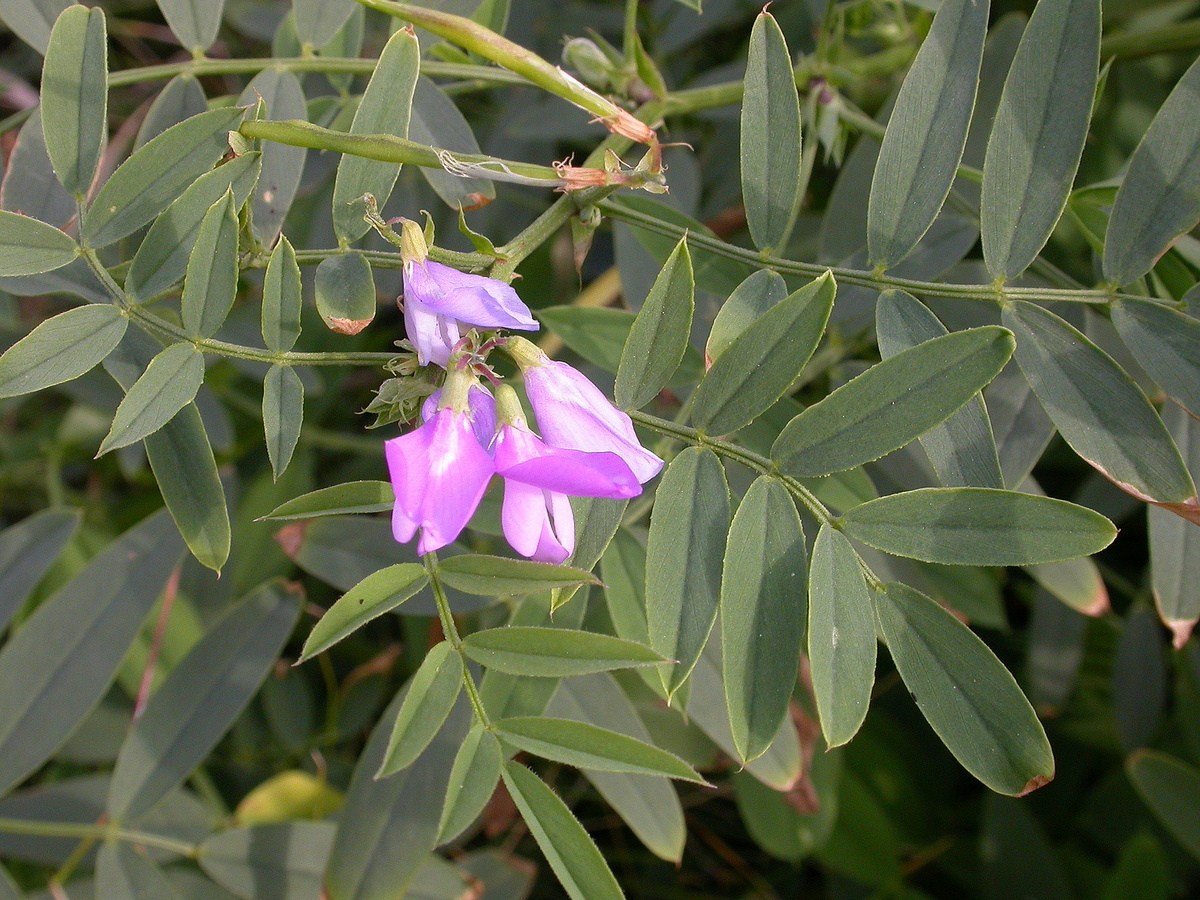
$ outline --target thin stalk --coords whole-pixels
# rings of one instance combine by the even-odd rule
[[[635,53],[634,49],[637,39],[637,31],[639,4],[639,0],[626,0],[623,34],[623,51],[626,63],[632,66],[635,62]]]
[[[116,839],[161,849],[194,859],[199,854],[197,845],[160,835],[113,825],[33,821],[13,818],[0,818],[0,832],[35,837],[91,839],[98,840]]]
[[[1110,34],[1101,43],[1101,57],[1106,60],[1112,57],[1130,58],[1169,52],[1175,52],[1194,49],[1200,45],[1200,21],[1193,20],[1141,31]]]
[[[437,553],[428,553],[424,558],[444,635],[459,656],[463,671],[463,679],[467,694],[477,719],[483,727],[490,727],[490,721],[468,665],[467,658],[462,649],[462,642],[443,586],[437,576]]]

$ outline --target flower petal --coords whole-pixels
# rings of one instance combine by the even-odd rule
[[[424,303],[417,292],[411,292],[406,288],[404,299],[404,316],[407,336],[416,349],[419,365],[427,365],[431,363],[444,367],[448,364],[451,349],[460,339],[459,322],[441,315]]]
[[[489,390],[480,384],[472,384],[468,393],[469,412],[472,418],[472,428],[478,441],[485,449],[490,448],[496,436],[496,412],[495,399]],[[425,400],[422,406],[421,417],[423,422],[429,421],[437,412],[443,389],[438,389]]]
[[[641,494],[641,487],[629,466],[617,454],[609,452],[590,453],[551,447],[530,432],[518,427],[507,425],[501,427],[495,446],[496,472],[506,478],[569,495],[620,498],[629,498]]]
[[[542,490],[519,482],[505,481],[502,511],[502,525],[506,541],[522,556],[531,557],[538,549],[544,529],[549,528],[548,515]]]
[[[406,290],[416,290],[422,302],[438,312],[455,318],[470,325],[491,328],[505,328],[519,330],[537,330],[539,326],[527,307],[510,285],[492,278],[459,271],[427,259],[424,263],[414,263],[406,280]]]

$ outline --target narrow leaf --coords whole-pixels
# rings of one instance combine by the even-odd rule
[[[99,162],[107,132],[107,37],[104,11],[99,8],[72,5],[59,14],[50,36],[41,80],[41,110],[46,146],[57,177],[67,192],[80,197],[88,193]]]
[[[414,595],[429,582],[423,566],[413,563],[402,563],[379,570],[366,578],[345,594],[323,615],[308,637],[298,662],[303,662],[324,651],[370,621],[392,610]]]
[[[1067,0],[1055,3],[1038,3],[1028,23],[1008,73],[989,139],[983,170],[981,202],[981,234],[986,265],[992,277],[1009,280],[1022,273],[1041,251],[1064,210],[1083,151],[1095,92],[1099,61],[1101,21],[1100,0]]]
[[[37,609],[0,651],[0,682],[8,687],[0,695],[0,793],[6,793],[40,767],[64,742],[105,694],[120,664],[183,551],[176,532],[161,513],[143,520],[94,557],[69,583]]]
[[[192,337],[212,337],[224,322],[236,298],[238,273],[238,237],[239,225],[232,192],[228,191],[223,197],[211,206],[202,219],[188,263],[181,300],[182,319],[185,331]]]
[[[868,254],[871,265],[890,268],[907,257],[936,218],[953,183],[964,149],[973,108],[989,14],[989,0],[944,0],[897,96],[879,154],[868,203]]]
[[[262,172],[256,187],[251,207],[251,221],[254,234],[263,245],[270,246],[276,241],[299,187],[307,157],[306,149],[273,142],[265,142],[261,145]],[[267,69],[258,74],[244,90],[239,105],[256,104],[260,98],[264,104],[265,118],[277,121],[304,120],[308,117],[306,97],[299,79],[291,71]]]
[[[407,139],[413,95],[419,71],[419,48],[415,33],[408,29],[400,29],[394,33],[384,48],[360,102],[350,128],[350,134],[367,135],[385,134]],[[399,171],[399,165],[345,154],[339,163],[333,191],[333,209],[334,229],[340,241],[351,242],[362,236],[369,227],[363,219],[364,209],[361,198],[369,192],[382,209],[390,195]],[[321,7],[337,7],[342,1],[321,0]],[[297,10],[298,27],[302,19],[301,10]],[[317,0],[307,0],[307,5],[315,7]]]
[[[331,41],[356,8],[353,0],[296,0],[293,4],[296,32],[302,42],[314,49],[319,49]]]
[[[473,554],[463,554],[438,561],[437,577],[449,586],[466,593],[485,596],[510,596],[534,593],[583,584],[600,584],[597,578],[589,572],[567,566],[559,566],[531,561]]]
[[[580,721],[536,716],[501,719],[493,724],[498,735],[508,744],[535,755],[582,769],[662,775],[703,784],[704,780],[690,766],[673,754],[623,734]]]
[[[262,519],[284,521],[354,513],[372,513],[392,510],[394,503],[394,493],[390,483],[381,481],[354,481],[317,490],[285,502]]]
[[[943,423],[935,426],[920,437],[920,441],[941,482],[948,486],[1004,488],[1002,472],[989,418],[981,396],[975,396]],[[888,358],[921,343],[948,334],[947,329],[927,307],[911,295],[903,291],[889,290],[880,295],[876,309],[876,330],[881,356]]]
[[[624,895],[596,845],[565,804],[545,783],[527,768],[515,762],[505,762],[502,774],[506,786],[522,816],[559,881],[572,900],[623,900]]]
[[[699,428],[711,434],[728,434],[748,424],[776,403],[805,367],[821,339],[832,309],[837,287],[831,274],[827,273],[776,304],[738,335],[713,364],[698,386],[692,400],[692,422]]]
[[[130,266],[125,285],[137,302],[146,302],[172,288],[184,278],[189,258],[195,245],[201,224],[210,208],[232,190],[234,207],[240,209],[250,194],[261,169],[261,154],[248,153],[200,176],[154,221],[138,249]]]
[[[730,504],[724,469],[719,459],[709,449],[692,447],[685,450],[671,462],[661,479],[652,516],[647,549],[646,584],[647,621],[651,647],[678,664],[667,671],[660,670],[663,686],[670,696],[688,679],[713,628],[719,605],[722,564],[730,522]]]
[[[413,677],[404,700],[400,707],[384,756],[376,777],[383,778],[410,766],[425,749],[444,723],[463,687],[464,662],[449,642],[443,641],[430,650]]]
[[[265,344],[272,351],[290,351],[294,346],[301,331],[301,316],[302,300],[301,277],[294,249],[286,237],[281,237],[270,257],[264,280],[261,317],[261,328]]]
[[[685,236],[678,244],[662,268],[632,326],[623,350],[616,375],[615,394],[617,405],[624,409],[636,409],[645,405],[661,391],[679,366],[688,342],[694,309],[694,283],[690,253]]]
[[[157,0],[158,5],[162,11],[168,25],[179,39],[182,46],[196,55],[200,55],[215,42],[219,28],[225,0]]]
[[[41,54],[46,53],[52,28],[58,15],[71,4],[71,0],[3,0],[0,4],[0,19],[18,36]]]
[[[76,531],[81,518],[80,511],[52,508],[38,512],[0,532],[0,632],[5,627],[21,607]]]
[[[814,544],[809,579],[808,651],[812,685],[823,735],[830,748],[844,745],[857,733],[867,713],[875,676],[877,641],[874,614],[861,563],[849,541],[841,532],[824,523]]]
[[[303,423],[304,388],[300,377],[291,365],[272,365],[264,380],[263,407],[264,428],[268,455],[272,466],[273,476],[277,480],[286,470],[299,439]]]
[[[181,342],[168,347],[157,355],[122,400],[116,411],[112,426],[100,446],[97,456],[141,440],[164,426],[185,406],[192,402],[203,382],[205,369],[203,356],[194,345]]]
[[[778,480],[764,475],[755,481],[745,495],[733,519],[725,549],[720,596],[720,615],[725,693],[734,743],[743,761],[755,759],[768,749],[786,716],[795,684],[807,616],[807,555],[802,524],[791,495]]]
[[[277,580],[268,582],[228,609],[172,670],[150,698],[122,746],[112,777],[106,812],[115,821],[135,821],[150,811],[200,764],[248,704],[271,669],[299,615],[302,597],[301,590]]]
[[[1087,508],[1053,498],[993,489],[967,488],[927,488],[882,497],[849,510],[838,522],[846,535],[890,554],[936,563],[955,565],[1027,565],[1083,557],[1099,551],[1111,543],[1117,532],[1109,519]]]
[[[202,113],[171,127],[137,150],[117,169],[100,190],[83,219],[82,236],[91,247],[104,246],[130,234],[157,216],[190,185],[207,172],[229,151],[228,133],[236,128],[245,111],[240,108],[225,108]]]
[[[937,603],[903,584],[888,584],[885,592],[876,593],[876,610],[882,633],[901,676],[928,722],[958,761],[986,786],[999,793],[1020,797],[1046,784],[1054,777],[1054,760],[1048,740],[1036,714],[1008,670],[973,632]]]
[[[1103,271],[1106,278],[1119,285],[1129,284],[1146,274],[1172,243],[1195,226],[1200,217],[1200,122],[1193,113],[1200,91],[1200,59],[1189,67],[1165,101],[1130,158],[1128,167],[1113,205],[1104,244]]]
[[[770,455],[787,474],[803,477],[824,475],[849,469],[903,447],[956,412],[998,374],[1013,353],[1013,337],[1003,329],[990,326],[952,333],[923,343],[880,362],[792,419],[774,443]]]
[[[728,348],[738,336],[788,295],[787,283],[778,273],[770,269],[760,269],[749,276],[733,291],[721,306],[713,321],[705,347],[706,364],[710,367]]]
[[[1183,406],[1194,416],[1200,417],[1200,321],[1180,311],[1160,303],[1131,298],[1112,304],[1112,321],[1138,362],[1164,391]]]
[[[120,342],[129,322],[114,305],[94,304],[71,309],[44,321],[0,356],[0,397],[19,396],[72,380],[89,371],[111,353]]]
[[[132,844],[116,840],[103,842],[97,856],[95,870],[95,886],[96,896],[102,898],[134,898],[140,900],[174,900],[178,895],[171,883],[161,869],[146,855],[134,849]]]
[[[773,16],[764,9],[756,18],[750,38],[740,125],[740,161],[741,183],[748,228],[755,247],[766,253],[785,250],[801,202],[801,114],[791,57],[783,33]]]
[[[416,82],[408,135],[409,139],[420,144],[468,154],[480,154],[481,150],[469,123],[450,97],[428,77],[420,76]],[[487,179],[457,176],[436,168],[421,167],[421,174],[442,200],[452,209],[473,209],[486,204],[495,198],[496,192],[493,181]]]
[[[486,668],[516,675],[551,677],[563,677],[667,662],[664,658],[646,646],[606,635],[566,629],[526,626],[511,626],[475,632],[464,639],[463,648],[466,655]]]
[[[1200,771],[1168,754],[1150,750],[1140,750],[1131,755],[1126,764],[1126,771],[1136,791],[1162,825],[1195,858],[1200,859],[1200,826],[1194,813],[1200,806]]]
[[[73,239],[58,229],[31,217],[8,211],[0,211],[0,276],[18,276],[39,274],[55,270],[73,261],[78,253],[78,248]]]
[[[213,881],[240,897],[253,897],[268,884],[274,900],[309,900],[320,895],[323,874],[330,857],[336,828],[332,822],[289,821],[222,830],[205,839],[200,846],[196,862]]]
[[[499,779],[503,760],[500,743],[494,733],[477,724],[466,736],[456,756],[450,774],[446,800],[442,811],[436,843],[442,845],[458,837],[477,819],[492,796]]]
[[[1065,320],[1034,304],[1018,300],[1004,309],[1003,320],[1017,337],[1016,360],[1051,420],[1074,450],[1120,488],[1146,501],[1183,502],[1196,496],[1196,488],[1160,418],[1136,383],[1105,353]],[[1119,429],[1111,428],[1113,421],[1122,423]]]
[[[1172,632],[1176,649],[1183,649],[1200,615],[1200,591],[1195,590],[1195,573],[1200,571],[1200,527],[1160,508],[1152,507],[1148,510],[1150,565],[1154,598],[1161,619]],[[1181,408],[1169,405],[1164,412],[1165,422],[1177,446],[1182,450],[1191,471],[1200,475],[1200,422],[1192,418]]]

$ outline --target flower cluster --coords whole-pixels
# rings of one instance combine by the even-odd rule
[[[537,330],[537,323],[511,286],[490,278],[459,272],[428,259],[424,238],[414,222],[404,222],[401,243],[404,260],[404,313],[407,332],[421,365],[433,364],[447,370],[443,385],[423,406],[419,428],[386,442],[386,457],[395,494],[392,531],[399,542],[408,542],[420,531],[418,553],[430,553],[454,541],[473,515],[494,475],[504,479],[502,523],[505,536],[516,552],[539,561],[561,563],[573,553],[575,532],[569,496],[631,498],[662,469],[663,461],[640,445],[628,416],[614,407],[582,373],[561,362],[551,360],[532,343],[516,336],[481,336],[478,330]],[[530,428],[517,394],[486,366],[487,351],[501,347],[520,366],[541,437]],[[479,381],[478,374],[486,376],[495,393]]]

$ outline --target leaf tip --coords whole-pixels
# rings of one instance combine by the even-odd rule
[[[1051,782],[1054,777],[1054,772],[1049,772],[1051,773],[1038,775],[1028,781],[1016,796],[1023,797]]]
[[[1196,623],[1196,620],[1166,620],[1165,623],[1172,633],[1173,637],[1172,642],[1175,650],[1181,650],[1188,641]]]

